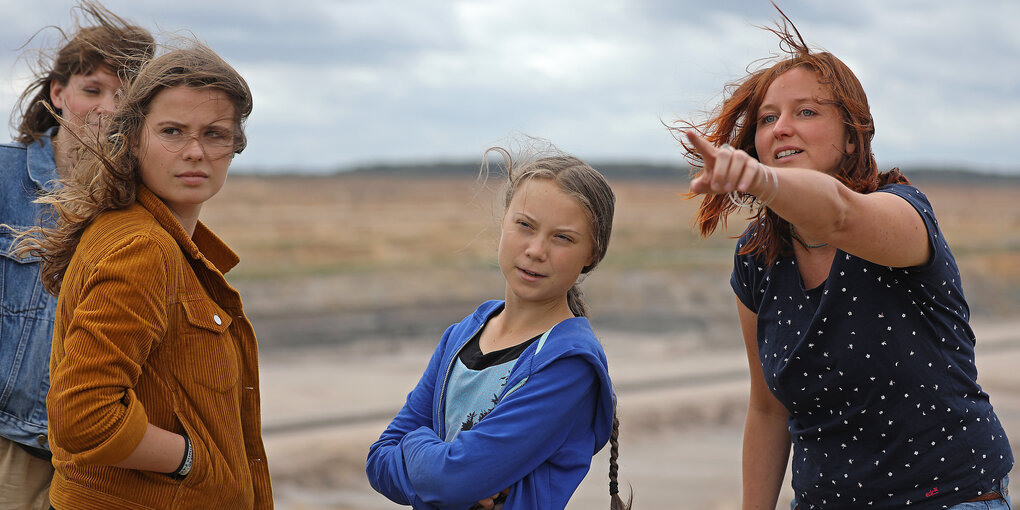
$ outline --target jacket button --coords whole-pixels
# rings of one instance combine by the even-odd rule
[[[218,314],[214,314],[213,319],[216,325],[222,325],[222,321]]]
[[[42,434],[38,435],[36,439],[39,445],[42,446],[46,446],[48,439],[46,435]]]

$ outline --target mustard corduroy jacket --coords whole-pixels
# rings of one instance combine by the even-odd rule
[[[252,326],[244,315],[239,295],[222,276],[239,261],[236,255],[200,221],[191,239],[158,197],[139,184],[136,203],[124,209],[103,213],[84,232],[63,280],[59,296],[50,365],[52,383],[47,401],[55,474],[50,491],[51,504],[59,510],[120,509],[270,509],[273,505],[269,473],[261,433],[257,345]],[[176,481],[165,474],[112,467],[136,449],[149,423],[177,433],[187,433],[194,447],[193,469],[183,481]]]

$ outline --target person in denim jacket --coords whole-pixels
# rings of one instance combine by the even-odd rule
[[[17,142],[0,145],[0,286],[0,510],[11,508],[49,508],[47,495],[53,471],[48,443],[46,397],[49,386],[50,346],[57,298],[45,292],[40,277],[40,258],[32,256],[21,258],[13,255],[16,233],[37,225],[52,224],[46,217],[47,207],[34,202],[40,195],[53,190],[57,179],[66,175],[77,135],[97,134],[100,118],[113,110],[115,93],[121,85],[121,75],[129,70],[127,56],[151,56],[155,42],[146,30],[133,26],[97,5],[86,3],[80,9],[92,23],[75,31],[50,63],[43,62],[40,68],[46,70],[22,93]],[[93,48],[102,48],[110,55],[102,56]],[[64,127],[60,126],[54,114],[62,116]]]

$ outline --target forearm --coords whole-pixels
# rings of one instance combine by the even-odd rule
[[[149,423],[141,442],[125,459],[115,465],[115,467],[164,473],[174,472],[179,466],[185,453],[185,441],[183,436],[158,427]]]
[[[469,430],[461,431],[453,441],[445,442],[426,426],[408,434],[400,443],[409,478],[421,500],[438,505],[479,501],[516,484],[558,452],[568,451],[577,455],[576,462],[590,462],[592,452],[563,445],[580,421],[588,428],[596,411],[597,381],[589,362],[579,357],[559,359],[550,367],[532,374],[525,385],[502,400],[488,415]]]
[[[397,504],[408,506],[416,499],[416,495],[408,477],[400,448],[399,439],[381,439],[371,446],[366,463],[366,473],[371,486],[378,492]]]
[[[785,416],[775,415],[752,409],[749,409],[744,432],[742,466],[742,510],[775,510],[779,494],[785,474],[790,452],[790,438]]]
[[[763,178],[758,179],[757,187],[750,191],[757,196],[767,198],[774,196],[768,205],[775,213],[796,227],[799,234],[818,241],[829,242],[833,241],[833,236],[839,233],[845,225],[851,202],[855,193],[831,176],[814,170],[791,168],[771,169],[777,178],[777,183],[768,182]],[[778,192],[772,187],[778,185]]]

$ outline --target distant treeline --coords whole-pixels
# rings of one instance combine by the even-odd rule
[[[342,171],[335,174],[388,175],[407,177],[453,176],[477,176],[480,170],[477,162],[436,162],[434,163],[384,164],[358,167],[354,169]],[[923,183],[950,182],[997,183],[1012,185],[1020,185],[1020,173],[1009,174],[984,172],[975,170],[926,167],[901,167],[900,169],[912,182]],[[687,179],[690,175],[690,166],[641,163],[603,163],[593,162],[593,166],[609,179]],[[492,165],[493,171],[498,171],[498,166]]]
[[[480,170],[479,164],[475,162],[438,162],[423,164],[392,164],[365,166],[341,172],[337,174],[359,174],[413,176],[474,176],[479,174]],[[636,163],[618,163],[600,164],[594,163],[593,166],[608,178],[672,178],[682,177],[686,178],[689,174],[689,167]],[[494,172],[501,171],[501,166],[493,164],[490,168]]]
[[[348,175],[364,175],[393,176],[405,178],[462,177],[472,179],[479,175],[480,170],[478,162],[452,162],[396,163],[359,166],[328,173],[261,169],[253,171],[239,170],[236,175],[240,176],[325,178]],[[943,168],[920,166],[912,167],[906,166],[899,169],[915,184],[932,183],[949,183],[953,182],[994,185],[1020,186],[1020,169],[1014,173],[992,172],[973,169]],[[611,180],[666,180],[689,179],[690,167],[683,165],[675,165],[633,162],[593,162],[593,166]],[[503,171],[501,165],[492,164],[491,169],[494,173]]]

